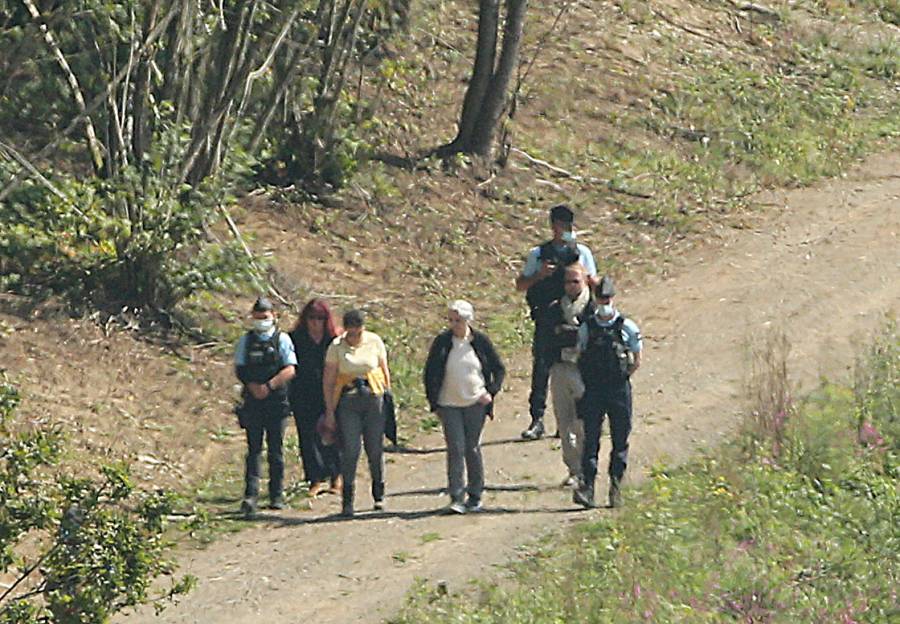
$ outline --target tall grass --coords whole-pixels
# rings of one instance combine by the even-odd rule
[[[900,585],[900,538],[896,522],[900,509],[898,489],[900,438],[896,411],[900,365],[900,338],[892,325],[874,343],[861,365],[854,386],[827,383],[807,398],[790,403],[783,357],[770,354],[770,366],[757,369],[759,403],[737,443],[676,470],[656,468],[649,482],[622,513],[585,524],[537,547],[532,558],[514,566],[513,582],[484,586],[480,596],[452,594],[444,597],[423,584],[396,623],[469,622],[487,623],[630,622],[888,622],[900,617],[897,590]],[[784,341],[772,345],[784,354]]]

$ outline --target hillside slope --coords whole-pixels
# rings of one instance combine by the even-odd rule
[[[810,385],[822,375],[845,376],[862,341],[900,308],[900,176],[900,153],[875,158],[847,179],[771,197],[787,209],[758,229],[733,232],[719,248],[691,254],[669,278],[652,277],[619,293],[622,307],[642,321],[646,339],[646,362],[635,380],[636,421],[629,472],[632,483],[656,463],[681,461],[698,448],[714,444],[734,428],[740,415],[749,346],[769,334],[783,331],[793,347],[788,361],[797,381]],[[443,515],[444,456],[439,435],[422,437],[416,453],[389,456],[387,512],[364,513],[352,522],[338,518],[339,504],[334,498],[317,500],[309,511],[264,514],[258,527],[218,541],[205,550],[182,553],[183,570],[198,575],[200,586],[179,605],[158,618],[147,612],[121,619],[126,622],[231,623],[260,621],[377,622],[395,612],[418,578],[432,584],[442,579],[455,588],[511,558],[529,537],[554,530],[588,515],[571,504],[570,493],[557,485],[565,473],[557,441],[520,442],[527,383],[519,376],[498,399],[498,416],[485,431],[486,513],[461,518]],[[527,370],[526,358],[512,358],[515,372]]]

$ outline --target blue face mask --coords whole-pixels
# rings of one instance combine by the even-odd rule
[[[274,319],[268,318],[264,319],[253,319],[253,328],[257,333],[264,334],[269,332],[274,326]]]
[[[574,245],[576,241],[577,236],[575,232],[570,230],[563,233],[561,237],[564,243],[568,245]]]
[[[598,306],[598,314],[602,317],[606,318],[607,317],[613,317],[615,310],[613,304],[603,304]]]

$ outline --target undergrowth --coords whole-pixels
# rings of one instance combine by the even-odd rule
[[[437,593],[423,584],[395,623],[470,622],[488,623],[615,622],[888,622],[900,616],[896,587],[900,584],[900,537],[897,533],[900,432],[896,406],[900,396],[900,338],[893,324],[871,347],[853,386],[828,382],[796,405],[765,399],[757,409],[788,408],[788,412],[750,418],[739,442],[676,470],[656,467],[649,482],[628,500],[626,513],[605,516],[540,545],[529,559],[515,566],[512,582],[484,586],[480,599]],[[788,388],[787,379],[769,379],[759,396],[770,397],[769,389]]]

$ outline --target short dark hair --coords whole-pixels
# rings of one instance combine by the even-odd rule
[[[343,314],[343,319],[342,319],[344,328],[359,327],[363,326],[365,321],[365,316],[364,312],[358,309],[351,309]]]
[[[570,224],[574,223],[574,213],[568,205],[564,204],[558,204],[560,205],[553,206],[550,211],[550,218],[551,222],[560,222]]]

